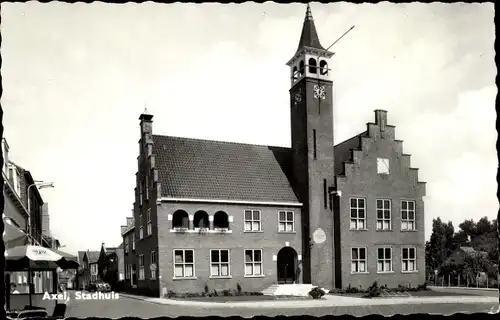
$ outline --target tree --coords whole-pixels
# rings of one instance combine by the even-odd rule
[[[436,269],[442,265],[445,260],[449,255],[455,248],[454,239],[454,229],[453,225],[451,221],[446,224],[439,218],[433,220],[433,231],[431,235],[430,240],[426,244],[426,259],[427,263],[428,271]]]

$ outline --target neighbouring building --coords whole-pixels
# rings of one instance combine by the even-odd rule
[[[121,232],[123,239],[123,264],[125,278],[124,276],[123,290],[134,293],[138,293],[137,284],[137,257],[135,254],[135,222],[133,217],[128,217],[126,220],[126,225],[121,227]],[[147,289],[143,289],[143,292],[147,293],[154,290],[148,287]]]
[[[239,284],[244,291],[260,291],[274,284],[287,283],[314,284],[325,288],[368,287],[375,281],[386,286],[417,285],[425,282],[424,225],[424,207],[425,183],[418,181],[418,171],[410,166],[410,155],[403,153],[402,142],[396,139],[394,126],[388,124],[387,111],[375,110],[375,122],[367,124],[366,130],[334,147],[332,81],[328,61],[334,54],[325,50],[320,43],[309,6],[308,6],[297,51],[287,63],[290,68],[291,148],[202,140],[153,134],[152,115],[145,112],[140,116],[140,140],[133,216],[121,230],[124,242],[126,278],[134,292],[160,297],[169,290],[176,292],[203,292],[206,285],[211,290],[236,289]]]
[[[5,227],[3,238],[6,248],[7,249],[32,243],[46,247],[50,247],[44,240],[42,234],[42,221],[41,216],[44,203],[42,198],[36,187],[34,187],[34,181],[30,172],[12,161],[9,157],[9,145],[4,137],[2,143],[3,167],[2,166],[3,189],[5,204],[3,214],[4,225]],[[21,294],[19,297],[10,297],[10,301],[14,306],[25,303],[27,300],[24,295],[29,292],[28,279],[28,271],[4,272],[6,283],[14,283]],[[55,271],[44,271],[42,272],[32,272],[32,292],[34,296],[48,292],[52,292],[55,288],[56,275]],[[28,200],[28,190],[30,191]],[[5,287],[10,289],[10,286]]]
[[[87,261],[85,257],[86,251],[78,251],[78,259],[79,267],[77,271],[77,276],[76,285],[78,289],[83,290],[87,288],[90,283],[90,278],[89,280],[90,273],[85,271],[89,270],[88,269],[88,265]]]
[[[124,279],[124,265],[123,258],[124,260],[123,244],[117,247],[106,247],[104,243],[102,243],[101,249],[98,260],[98,272],[100,279],[107,283],[111,285],[113,289],[121,289],[120,284]]]

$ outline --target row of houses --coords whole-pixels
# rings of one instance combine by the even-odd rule
[[[368,287],[375,281],[384,286],[417,285],[425,282],[424,198],[427,184],[418,180],[418,170],[410,165],[410,155],[403,152],[403,142],[395,137],[395,126],[389,124],[386,110],[375,110],[375,118],[356,136],[334,145],[333,83],[328,65],[333,53],[325,50],[320,43],[309,6],[308,5],[298,48],[287,64],[290,68],[290,102],[291,144],[290,148],[203,140],[153,134],[153,115],[146,112],[140,115],[140,140],[133,214],[121,228],[124,252],[125,291],[160,297],[170,290],[177,292],[203,292],[206,285],[212,290],[235,289],[238,285],[245,291],[261,291],[273,285],[286,283],[318,285],[325,288]]]
[[[110,284],[114,290],[121,290],[123,279],[124,281],[123,258],[123,246],[121,245],[117,247],[106,247],[103,242],[99,251],[78,251],[78,261],[80,265],[72,287],[82,290],[88,290],[91,284],[95,284],[104,282]]]
[[[50,230],[50,221],[47,203],[43,199],[39,190],[39,185],[30,171],[13,161],[9,156],[10,147],[6,139],[2,137],[2,186],[5,204],[2,217],[5,227],[3,238],[6,249],[27,244],[33,244],[57,250],[60,246],[59,240],[52,237]],[[53,292],[57,282],[57,275],[55,271],[32,272],[32,293],[41,294],[45,292]],[[29,272],[4,272],[4,279],[5,283],[15,284],[21,296],[29,292]],[[6,285],[6,290],[10,290],[10,286]],[[11,302],[15,304],[16,300]]]

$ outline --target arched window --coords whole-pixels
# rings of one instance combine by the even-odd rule
[[[325,60],[321,60],[320,63],[320,74],[323,75],[327,75],[328,73],[328,65],[326,61]]]
[[[183,210],[178,210],[174,212],[172,219],[172,224],[173,228],[188,228],[189,226],[189,217],[187,212]]]
[[[316,74],[317,70],[317,63],[316,59],[312,58],[310,58],[309,61],[309,73]]]
[[[304,72],[304,62],[302,59],[299,64],[299,69],[298,73],[299,77],[303,76]]]
[[[208,228],[209,226],[209,221],[208,214],[204,211],[200,211],[202,210],[198,211],[194,214],[194,218],[193,225],[194,223],[194,228]]]
[[[229,222],[228,215],[223,211],[219,211],[214,214],[214,228],[228,229],[229,227]]]
[[[296,66],[295,65],[293,69],[293,73],[292,77],[294,82],[298,79],[298,71]]]

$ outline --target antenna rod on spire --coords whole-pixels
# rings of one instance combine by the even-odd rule
[[[343,34],[334,42],[324,51],[327,51],[340,40],[348,33],[353,29],[354,29],[355,25],[354,25]]]

